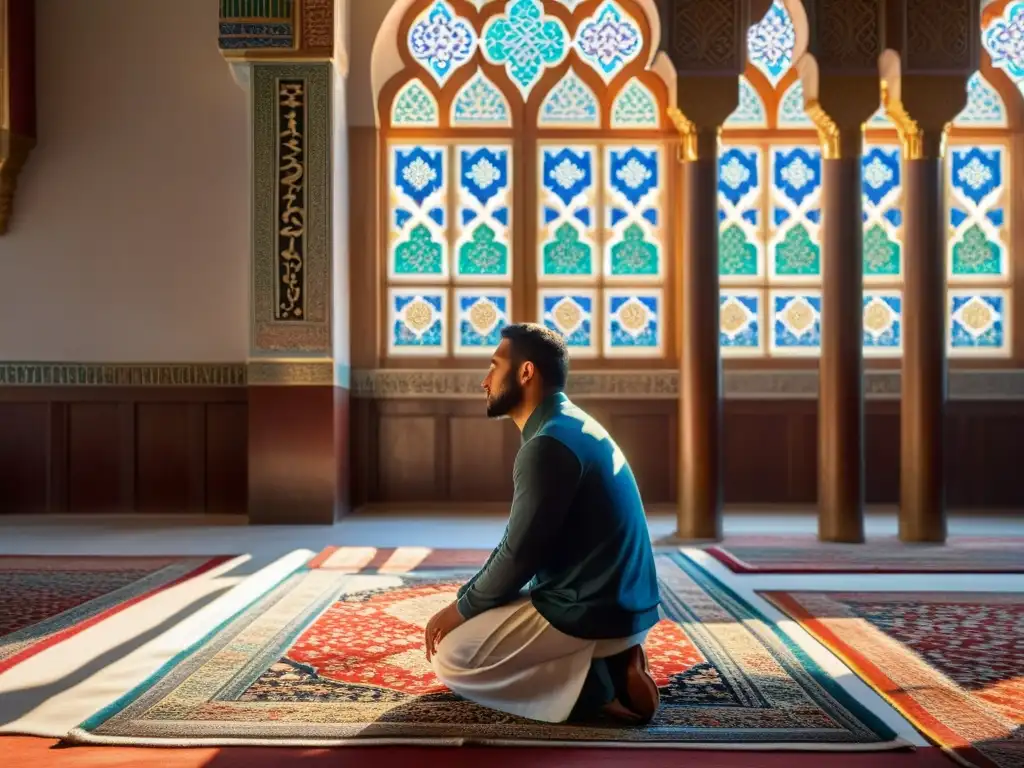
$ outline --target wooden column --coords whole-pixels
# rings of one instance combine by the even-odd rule
[[[966,76],[908,76],[895,88],[889,89],[888,110],[899,131],[903,145],[904,173],[904,240],[903,349],[901,394],[900,539],[911,542],[944,542],[947,536],[944,464],[944,431],[947,394],[945,168],[944,151],[947,126],[966,104]]]
[[[888,0],[886,13],[887,51],[882,61],[887,110],[901,136],[904,164],[904,287],[902,311],[903,343],[901,407],[901,440],[899,538],[909,542],[944,542],[947,536],[943,447],[947,391],[946,332],[946,262],[947,258],[944,165],[945,135],[949,124],[966,105],[966,82],[978,66],[980,51],[980,0]],[[933,25],[934,18],[943,18],[941,32]]]
[[[819,464],[818,468],[819,536],[824,541],[863,542],[864,457],[862,336],[863,332],[863,235],[860,163],[862,144],[861,124],[877,109],[878,91],[877,80],[858,81],[858,90],[867,92],[867,98],[849,98],[843,106],[829,104],[842,123],[825,114],[822,106],[812,113],[822,136],[822,271],[821,356],[819,366]],[[840,87],[838,83],[828,83],[830,87]]]
[[[721,538],[722,479],[721,474],[721,387],[717,172],[719,128],[739,104],[738,78],[746,64],[746,35],[751,11],[749,0],[670,0],[667,15],[667,50],[678,72],[677,107],[669,111],[680,136],[680,159],[683,165],[683,245],[677,261],[680,265],[677,297],[680,321],[679,485],[677,538],[688,540],[711,540]]]
[[[721,475],[721,368],[719,334],[719,299],[717,175],[717,129],[709,127],[684,135],[681,156],[683,163],[684,233],[679,295],[681,323],[679,441],[679,490],[678,537],[690,540],[719,539],[721,535],[722,480]]]
[[[819,537],[827,542],[862,542],[864,537],[863,507],[864,493],[863,360],[863,229],[860,172],[863,126],[880,104],[878,57],[882,51],[882,0],[839,2],[832,0],[804,0],[808,23],[809,51],[796,61],[805,93],[805,108],[818,129],[822,152],[822,266],[821,355],[819,367],[819,464],[818,471]]]
[[[0,88],[0,236],[8,232],[14,209],[14,202],[19,176],[36,142],[35,0],[0,0],[0,74],[3,84]]]

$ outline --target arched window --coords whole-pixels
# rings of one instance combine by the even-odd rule
[[[537,320],[563,333],[577,358],[664,358],[671,321],[667,290],[672,260],[671,173],[674,162],[667,145],[675,139],[666,119],[670,88],[651,67],[658,24],[651,0],[605,0],[596,6],[568,0],[412,0],[405,11],[397,33],[401,69],[388,77],[378,95],[385,188],[386,355],[393,358],[416,355],[446,358],[488,356],[498,342],[501,325],[511,320]]]
[[[767,16],[749,31],[749,64],[740,86],[740,106],[724,126],[719,181],[720,210],[721,338],[723,357],[816,356],[820,353],[821,274],[821,154],[813,125],[804,112],[802,85],[791,65],[796,33],[781,0],[775,0]],[[1024,0],[1013,3],[998,2],[986,10],[983,37],[992,59],[970,80],[968,105],[953,125],[947,154],[948,246],[948,328],[950,356],[1006,357],[1012,353],[1009,322],[1011,265],[1009,224],[1010,136],[1006,105],[990,81],[1001,75],[992,68],[1003,66],[1019,83],[1024,77],[1024,50],[1012,47],[1024,31]],[[862,172],[864,216],[864,353],[870,357],[898,357],[902,350],[903,199],[901,146],[894,127],[881,108],[866,125]],[[1002,5],[1002,16],[992,11]]]

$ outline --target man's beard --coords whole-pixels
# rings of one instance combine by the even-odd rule
[[[509,412],[521,404],[524,392],[513,370],[503,379],[499,392],[489,394],[487,402],[487,418],[499,418],[507,416]]]

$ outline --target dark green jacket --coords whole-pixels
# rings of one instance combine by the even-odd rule
[[[583,640],[627,637],[653,626],[658,621],[659,591],[647,521],[635,478],[622,452],[599,423],[575,405],[561,392],[548,397],[528,419],[514,469],[514,495],[510,518],[502,540],[480,572],[460,589],[457,608],[466,619],[518,599],[527,581],[533,605],[556,629]]]

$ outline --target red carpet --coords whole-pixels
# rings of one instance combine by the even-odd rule
[[[909,752],[874,753],[870,754],[844,753],[741,752],[691,751],[683,755],[673,751],[604,749],[371,748],[353,747],[335,750],[259,748],[177,749],[154,749],[103,747],[55,748],[55,741],[22,737],[0,737],[0,754],[4,768],[271,768],[297,766],[305,768],[410,768],[564,768],[681,768],[686,765],[707,768],[889,768],[949,768],[953,764],[938,749],[930,748]]]

